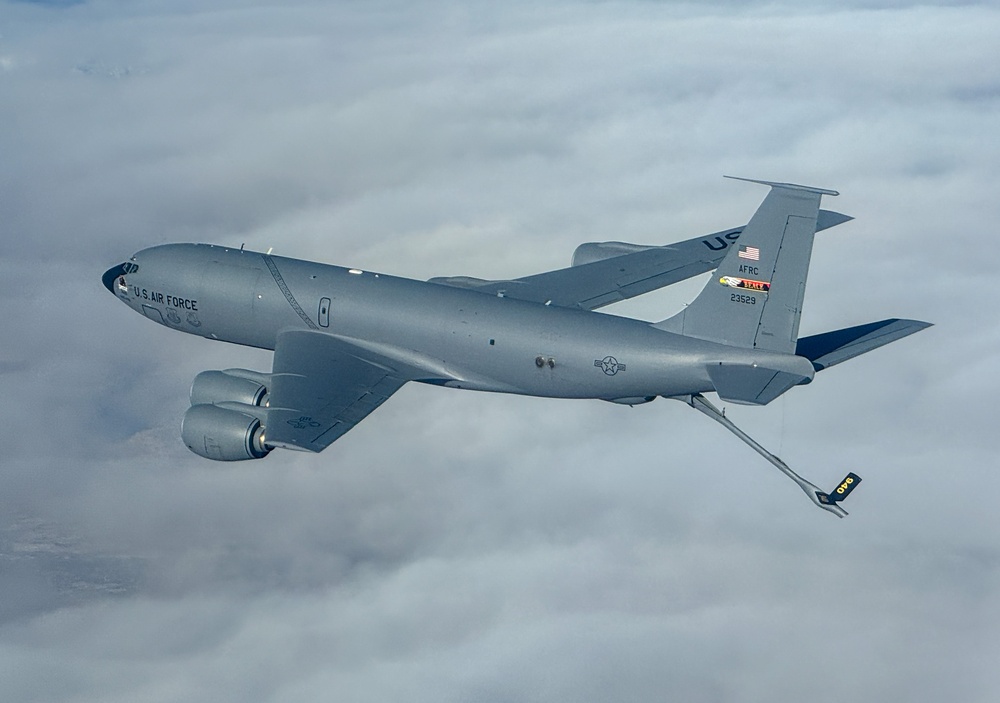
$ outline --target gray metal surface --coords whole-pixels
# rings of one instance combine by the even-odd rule
[[[332,336],[309,331],[287,330],[278,335],[273,365],[268,412],[267,443],[272,446],[318,452],[343,435],[386,400],[408,380],[399,370],[375,360],[374,355]]]
[[[797,333],[814,232],[850,219],[819,208],[821,196],[833,191],[765,182],[771,189],[747,226],[663,247],[595,244],[581,255],[588,263],[509,281],[486,281],[457,277],[422,282],[383,274],[204,244],[173,244],[147,248],[103,275],[103,284],[130,308],[166,327],[215,340],[275,350],[271,373],[235,369],[198,375],[184,426],[184,442],[202,456],[226,460],[259,458],[275,447],[319,452],[334,442],[410,381],[457,388],[559,398],[594,398],[633,406],[660,396],[681,398],[746,439],[708,406],[701,394],[714,391],[731,402],[765,404],[827,367],[923,328],[928,323],[892,320],[797,340]],[[695,301],[679,315],[657,324],[592,312],[594,308],[652,290],[716,267],[720,267]],[[814,487],[784,468],[808,492]],[[762,447],[749,444],[781,468]]]
[[[740,236],[739,244],[731,248],[700,295],[678,315],[656,326],[682,334],[734,346],[788,353],[794,352],[821,195],[833,192],[797,186],[773,187]]]
[[[433,278],[431,282],[463,287],[483,293],[550,305],[592,310],[654,291],[715,269],[740,237],[744,227],[738,227],[663,246],[652,246],[615,242],[594,242],[581,245],[574,251],[572,267],[504,281],[492,281],[461,276]],[[827,229],[852,220],[848,215],[820,209],[815,231]]]
[[[796,354],[809,359],[817,371],[825,369],[930,327],[930,323],[904,319],[890,319],[824,333],[798,339],[796,347]]]

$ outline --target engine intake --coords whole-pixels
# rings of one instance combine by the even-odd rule
[[[264,427],[260,417],[266,417],[260,407],[241,403],[226,402],[220,405],[203,403],[194,405],[188,409],[182,422],[181,434],[183,442],[193,452],[205,458],[220,461],[235,461],[264,458],[272,449],[265,444]]]

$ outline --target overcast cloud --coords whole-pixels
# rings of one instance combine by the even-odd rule
[[[4,701],[997,701],[1000,694],[1000,522],[995,402],[1000,390],[997,294],[1000,157],[1000,12],[995,3],[815,2],[376,2],[55,2],[0,2],[0,677]],[[817,238],[803,323],[805,335],[894,316],[934,321],[930,330],[827,372],[764,409],[729,408],[729,416],[817,484],[832,485],[851,469],[865,477],[843,521],[821,512],[748,448],[700,415],[664,400],[640,408],[467,393],[411,384],[321,456],[276,451],[264,461],[224,467],[190,454],[178,437],[191,379],[204,368],[270,368],[270,354],[178,335],[137,317],[103,290],[100,273],[140,249],[169,241],[208,241],[420,278],[441,275],[515,277],[566,265],[576,244],[597,239],[665,244],[745,222],[767,191],[720,177],[722,173],[839,189],[824,205],[858,218]],[[700,290],[703,278],[607,310],[648,319],[665,319]]]

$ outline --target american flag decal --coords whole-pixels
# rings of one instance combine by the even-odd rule
[[[760,248],[748,246],[740,245],[738,252],[738,257],[759,262],[760,256]]]

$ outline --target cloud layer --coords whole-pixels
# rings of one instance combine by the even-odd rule
[[[1000,217],[1000,62],[995,61],[1000,12],[989,4],[825,3],[258,3],[6,3],[0,47],[0,228],[2,446],[0,508],[0,679],[9,700],[81,701],[506,700],[995,700],[999,694],[1000,561],[993,400],[1000,392],[1000,343],[990,284],[1000,261],[990,228]],[[804,334],[895,316],[935,321],[929,331],[828,372],[765,409],[729,408],[731,417],[811,479],[830,485],[851,468],[866,478],[843,522],[821,514],[747,448],[682,405],[661,401],[640,408],[472,394],[410,385],[322,456],[279,453],[248,466],[213,466],[187,451],[177,437],[190,380],[204,368],[269,368],[270,354],[178,336],[138,318],[106,295],[99,274],[137,249],[168,241],[211,241],[419,278],[441,275],[512,277],[564,266],[577,243],[604,239],[664,243],[743,223],[765,191],[719,178],[723,173],[828,186],[844,194],[825,203],[858,219],[817,239],[803,324]],[[649,319],[665,318],[698,292],[700,280],[608,310]]]

